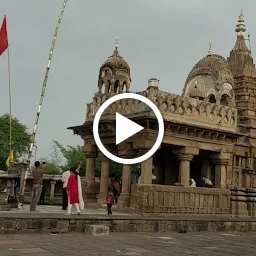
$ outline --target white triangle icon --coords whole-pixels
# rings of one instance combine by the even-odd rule
[[[141,126],[132,121],[120,114],[116,112],[116,145],[117,145],[135,134],[144,129],[145,128]]]

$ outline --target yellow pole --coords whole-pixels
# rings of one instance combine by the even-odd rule
[[[11,88],[11,80],[10,63],[10,54],[9,45],[7,49],[8,55],[8,74],[9,90],[9,119],[10,117],[9,123],[10,127],[9,128],[9,133],[10,133],[9,137],[9,141],[10,145],[9,146],[10,155],[11,157],[12,147],[12,105]],[[13,160],[12,158],[11,161]],[[12,165],[12,162],[11,163]]]

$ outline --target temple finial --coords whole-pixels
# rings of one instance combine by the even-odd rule
[[[118,49],[118,37],[116,37],[115,44],[115,48]]]
[[[243,38],[246,30],[245,22],[244,18],[243,9],[242,9],[239,16],[237,26],[236,24],[236,29],[235,31],[237,32],[237,36],[240,37],[242,36]]]
[[[209,46],[208,55],[212,55],[213,54],[212,41],[210,39],[209,43]]]

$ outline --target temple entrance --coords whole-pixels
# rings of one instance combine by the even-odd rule
[[[194,158],[190,165],[190,178],[194,179],[197,184],[198,187],[201,187],[203,185],[202,182],[202,178],[203,176],[209,179],[213,182],[213,185],[215,183],[214,176],[215,178],[214,171],[214,167],[212,163],[211,156],[211,151],[201,150],[197,156],[194,156]]]
[[[165,145],[163,146],[162,146],[160,150],[158,150],[154,158],[154,167],[153,174],[158,178],[152,183],[163,185],[172,185],[176,182],[178,181],[179,169],[179,163],[177,159],[177,155],[172,153],[172,147]]]

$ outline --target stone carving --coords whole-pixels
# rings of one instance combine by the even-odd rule
[[[137,94],[145,96],[149,99],[158,107],[162,114],[165,121],[172,121],[190,124],[195,124],[202,125],[213,128],[221,128],[235,131],[237,126],[237,110],[227,106],[206,102],[193,98],[186,97],[165,92],[151,88]],[[102,120],[105,116],[113,115],[117,112],[124,115],[144,113],[152,110],[149,107],[140,101],[129,99],[123,99],[112,104],[102,115]],[[102,104],[114,94],[96,94],[91,104],[88,103],[86,120],[93,120],[97,110]]]

